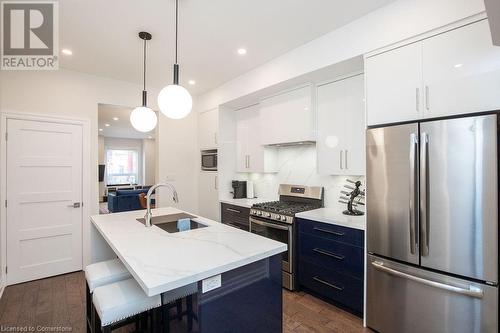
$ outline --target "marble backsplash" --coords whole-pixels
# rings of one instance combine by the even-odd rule
[[[313,186],[323,186],[325,190],[325,207],[336,208],[340,211],[346,209],[346,205],[338,202],[343,186],[347,184],[346,179],[357,180],[361,180],[364,186],[364,177],[358,176],[339,176],[319,175],[317,172],[316,161],[316,147],[309,145],[300,146],[284,147],[279,148],[278,161],[279,169],[279,173],[267,174],[256,173],[246,174],[238,174],[239,179],[253,181],[255,194],[258,197],[265,198],[276,199],[278,195],[278,188],[279,184],[291,184]],[[364,205],[357,208],[364,211]]]

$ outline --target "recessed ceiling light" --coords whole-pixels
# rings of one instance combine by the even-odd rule
[[[247,50],[244,48],[239,48],[237,51],[237,52],[239,55],[243,55],[247,54]]]
[[[118,121],[120,119],[118,117],[114,117],[112,118],[114,121]]]
[[[187,82],[191,85],[195,85],[196,83],[196,81],[194,80],[190,80]]]
[[[459,68],[463,66],[463,64],[461,63],[456,64],[454,66],[455,68]]]
[[[73,53],[71,50],[67,49],[62,49],[62,50],[61,52],[66,55],[72,55]]]
[[[99,128],[99,131],[102,132],[104,130],[101,128]]]
[[[110,124],[107,124],[106,122],[105,127],[110,127]]]

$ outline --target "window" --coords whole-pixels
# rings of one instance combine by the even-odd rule
[[[137,184],[139,181],[139,166],[138,162],[139,154],[137,150],[125,149],[107,149],[106,154],[106,163],[107,185]]]

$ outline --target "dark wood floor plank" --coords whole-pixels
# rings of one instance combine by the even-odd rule
[[[24,297],[25,284],[20,284],[9,287],[7,287],[1,301],[6,303],[4,311],[0,320],[0,325],[11,326],[16,325],[19,314],[21,310],[23,295]]]
[[[39,288],[39,281],[32,281],[34,282],[24,283],[24,291],[21,303],[21,308],[18,316],[17,323],[20,326],[34,326],[36,322],[36,307]]]

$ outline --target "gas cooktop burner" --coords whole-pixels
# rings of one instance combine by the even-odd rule
[[[293,224],[296,213],[317,209],[323,207],[323,187],[312,187],[281,184],[279,190],[280,200],[278,201],[259,203],[252,205],[250,212],[252,217],[275,221],[282,223]]]
[[[321,208],[321,204],[312,204],[296,202],[280,201],[275,201],[271,202],[267,202],[255,204],[251,207],[254,209],[258,209],[263,211],[276,213],[288,215],[292,216],[300,212]]]

